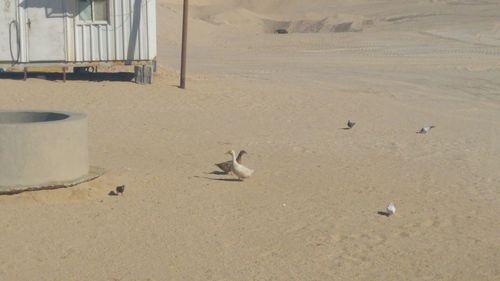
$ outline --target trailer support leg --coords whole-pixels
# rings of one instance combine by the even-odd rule
[[[24,74],[23,81],[26,81],[27,79],[27,71],[28,71],[27,67],[24,67]]]
[[[67,67],[63,67],[63,82],[65,83],[67,79]]]
[[[134,73],[135,83],[139,84],[143,84],[144,78],[143,71],[143,67],[141,66],[135,66],[134,69]]]
[[[151,65],[145,65],[144,68],[143,72],[144,78],[144,83],[147,84],[152,84],[154,70],[153,72],[153,66]]]
[[[156,73],[157,71],[157,61],[155,58],[152,63],[153,72]]]
[[[135,83],[140,84],[152,84],[153,76],[153,66],[151,65],[143,65],[139,66],[135,66],[134,70],[135,82]]]

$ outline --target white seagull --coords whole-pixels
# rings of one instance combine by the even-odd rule
[[[391,201],[387,207],[386,206],[387,216],[391,216],[391,215],[395,214],[396,210],[395,204],[392,202]]]
[[[225,162],[214,164],[219,168],[226,174],[229,174],[227,173],[231,172],[232,164],[232,160],[230,160]],[[248,153],[244,150],[241,150],[238,155],[237,159],[235,160],[239,163],[242,164],[242,156]]]
[[[419,131],[416,132],[420,134],[425,134],[429,132],[432,128],[435,128],[435,126],[429,126],[421,128]]]
[[[230,154],[232,157],[232,165],[231,170],[240,180],[244,180],[246,178],[250,177],[254,172],[254,170],[248,168],[240,164],[236,161],[236,156],[234,151],[232,150],[228,151],[227,154]]]

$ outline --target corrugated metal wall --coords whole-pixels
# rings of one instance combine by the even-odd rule
[[[0,3],[3,6],[0,10],[0,40],[4,46],[4,48],[0,48],[0,63],[4,62],[9,64],[24,63],[28,61],[27,51],[27,39],[26,41],[27,28],[26,24],[27,22],[26,15],[24,11],[24,7],[20,4],[19,0],[1,0]]]
[[[68,61],[81,62],[110,61],[130,61],[153,60],[156,56],[156,0],[109,0],[109,11],[110,17],[108,23],[96,23],[80,22],[78,15],[68,20],[69,28],[74,30],[67,33],[69,41],[68,48]]]
[[[108,0],[108,21],[93,22],[81,21],[78,8],[78,0],[0,0],[0,63],[14,65],[18,64],[25,65],[32,63],[70,63],[119,62],[150,61],[155,59],[157,51],[156,32],[156,0]]]

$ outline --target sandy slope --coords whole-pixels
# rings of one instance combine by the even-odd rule
[[[141,86],[129,83],[72,81],[65,83],[31,79],[27,82],[1,80],[0,108],[60,109],[87,112],[90,119],[90,149],[92,164],[108,169],[105,177],[70,189],[34,192],[0,197],[0,228],[2,232],[0,280],[498,280],[500,276],[499,199],[500,177],[500,55],[499,32],[500,5],[493,1],[313,1],[307,5],[297,1],[192,1],[188,91],[177,90],[178,43],[181,1],[158,0],[161,69],[153,86]],[[215,176],[213,163],[226,160],[225,150],[242,148],[250,152],[244,163],[256,170],[254,177],[242,183],[230,181],[231,176]],[[277,22],[298,26],[301,21],[317,26],[310,30],[281,36],[271,33]],[[361,24],[361,31],[336,32],[320,24],[324,20],[332,26],[349,20]],[[399,207],[396,216],[388,218],[376,214],[391,200]],[[107,192],[121,183],[127,185],[124,197],[108,197]],[[432,124],[438,127],[428,135],[414,134],[419,127]],[[358,123],[352,131],[342,130],[349,117]]]

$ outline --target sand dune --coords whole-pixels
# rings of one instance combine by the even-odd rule
[[[346,15],[338,15],[326,17],[317,16],[315,17],[309,16],[310,19],[290,20],[278,20],[268,17],[263,16],[246,9],[239,8],[212,15],[208,14],[199,14],[199,19],[215,25],[223,25],[239,31],[250,30],[256,32],[269,32],[273,33],[279,29],[284,29],[291,33],[322,33],[339,32],[362,31],[364,25],[372,25],[374,21],[365,20],[362,16]]]

